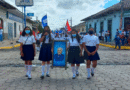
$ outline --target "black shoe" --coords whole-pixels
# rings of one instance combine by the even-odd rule
[[[87,79],[91,79],[91,77],[87,77]]]
[[[92,76],[94,76],[94,73],[91,73]]]
[[[31,80],[33,78],[28,78],[28,80]]]
[[[75,77],[72,77],[72,79],[76,79],[76,75]]]
[[[28,75],[25,75],[25,77],[28,77]]]
[[[46,74],[46,77],[50,77],[50,75],[48,74]]]
[[[78,76],[79,76],[79,74],[79,73],[75,75]]]
[[[39,77],[42,79],[44,79],[44,76]]]

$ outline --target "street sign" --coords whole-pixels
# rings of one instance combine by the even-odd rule
[[[33,6],[33,0],[15,0],[16,7],[17,6]]]
[[[27,13],[27,16],[34,16],[34,13]]]

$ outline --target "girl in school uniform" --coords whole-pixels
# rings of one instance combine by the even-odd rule
[[[80,56],[82,56],[82,47],[79,45],[81,44],[80,41],[80,37],[75,29],[74,28],[71,32],[71,37],[69,39],[69,45],[67,49],[69,49],[68,52],[68,62],[71,63],[72,71],[73,75],[72,79],[75,79],[77,75],[78,76],[79,76],[79,72],[78,71],[80,64],[80,63],[84,63],[84,62],[83,58],[81,61]],[[75,66],[76,63],[76,68]]]
[[[20,47],[21,55],[21,59],[25,61],[26,75],[27,78],[28,76],[28,79],[31,79],[31,75],[32,65],[32,60],[34,60],[34,56],[36,55],[35,48],[35,41],[36,43],[34,36],[33,37],[31,29],[27,26],[27,28],[26,26],[22,33],[22,37],[21,35],[19,42],[21,43]]]
[[[39,56],[39,60],[42,61],[42,72],[41,79],[44,79],[44,74],[45,64],[47,61],[47,69],[46,76],[49,77],[50,77],[49,73],[50,63],[51,59],[52,61],[52,51],[51,53],[52,45],[52,41],[54,38],[53,34],[50,33],[50,29],[49,26],[45,26],[47,27],[44,27],[44,31],[40,39],[40,42],[42,42],[42,46],[41,47]]]
[[[93,77],[94,75],[94,69],[96,68],[97,64],[97,60],[100,60],[100,58],[97,52],[97,51],[99,47],[99,41],[98,37],[94,35],[94,29],[92,28],[90,28],[88,33],[90,33],[88,35],[84,36],[83,41],[83,46],[85,51],[84,52],[84,57],[87,61],[86,66],[87,66],[87,70],[88,74],[87,79],[90,79],[92,74]],[[90,68],[91,62],[93,63],[92,68]]]

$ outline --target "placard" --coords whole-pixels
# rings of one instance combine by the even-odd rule
[[[53,43],[53,54],[52,52],[53,57],[52,64],[52,68],[55,67],[61,67],[65,68],[66,71],[67,67],[67,49],[66,51],[67,45],[67,41],[65,40],[54,40]]]

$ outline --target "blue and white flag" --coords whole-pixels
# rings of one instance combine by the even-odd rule
[[[45,15],[44,17],[43,15],[42,22],[42,28],[43,28],[48,25],[47,22],[47,15]]]
[[[59,32],[61,35],[62,31],[62,30],[60,30]]]

